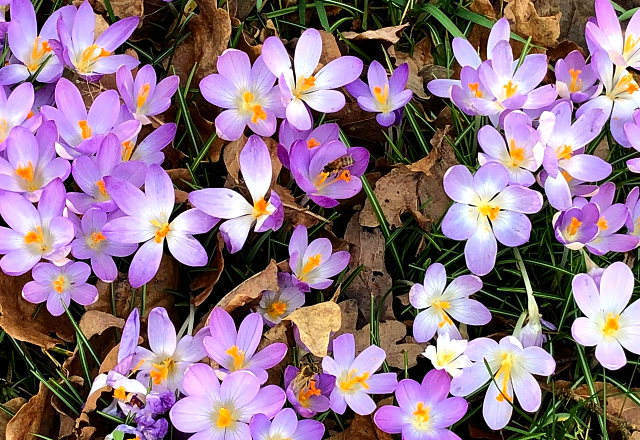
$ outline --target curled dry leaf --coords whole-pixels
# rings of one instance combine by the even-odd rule
[[[373,422],[372,415],[361,416],[356,414],[349,427],[343,431],[330,437],[329,440],[391,440],[392,436],[380,430]],[[388,400],[387,404],[392,404],[392,402]]]
[[[113,327],[122,328],[125,322],[124,319],[116,317],[109,313],[105,313],[97,310],[90,310],[83,315],[79,323],[79,327],[87,339],[91,339],[94,335],[101,335],[106,330]]]
[[[534,3],[529,0],[507,0],[507,4],[504,10],[504,15],[509,21],[511,25],[511,30],[525,38],[531,37],[533,43],[545,47],[554,47],[558,45],[558,39],[560,35],[560,21],[562,14],[559,10],[554,13],[551,11],[544,11],[551,14],[548,16],[541,16]]]
[[[213,288],[220,278],[224,269],[224,259],[222,254],[222,250],[224,246],[224,242],[220,233],[217,233],[217,241],[213,258],[208,266],[208,270],[204,272],[193,280],[190,286],[192,291],[202,290],[195,298],[193,302],[196,307],[200,306],[209,296],[213,290]]]
[[[144,0],[110,0],[111,7],[115,16],[121,18],[125,18],[133,16],[142,17],[144,13]],[[90,2],[96,11],[102,14],[106,14],[107,10],[105,4],[105,0],[96,0]],[[139,28],[142,24],[142,19],[138,26]]]
[[[341,329],[341,309],[334,301],[327,301],[318,304],[298,309],[285,318],[284,320],[293,322],[298,329],[301,341],[304,343],[311,353],[319,357],[323,357],[327,355],[327,349],[330,335]]]
[[[256,274],[244,281],[220,300],[216,306],[224,308],[226,311],[231,312],[250,303],[258,302],[262,295],[262,291],[267,290],[278,291],[277,270],[276,262],[272,259],[269,264],[263,271]]]
[[[198,64],[193,84],[198,84],[206,76],[217,71],[216,66],[218,56],[228,47],[232,29],[229,15],[225,9],[217,8],[217,2],[214,0],[195,0],[198,6],[200,11],[199,15],[193,17],[189,23],[189,28],[193,35],[193,41],[194,59]]]
[[[273,189],[280,198],[284,208],[284,221],[292,228],[300,224],[304,225],[308,228],[312,227],[321,222],[324,222],[330,225],[332,222],[321,216],[299,205],[291,194],[290,190],[275,183]]]
[[[402,323],[396,320],[389,320],[379,324],[379,329],[380,347],[385,350],[387,364],[391,367],[401,369],[405,369],[404,357],[404,353],[407,352],[408,369],[417,365],[417,358],[426,348],[414,342],[404,342],[407,332],[407,327]],[[371,345],[370,339],[371,329],[369,323],[355,334],[356,346],[356,353],[360,352]]]
[[[38,394],[30,398],[28,402],[21,406],[14,416],[6,425],[6,440],[35,440],[38,438],[31,434],[37,434],[50,438],[57,437],[58,431],[58,419],[57,414],[51,403],[52,392],[42,383],[40,383]]]
[[[408,53],[395,50],[393,46],[388,47],[389,55],[395,59],[395,66],[397,67],[406,62],[409,68],[409,74],[406,87],[411,90],[416,97],[423,99],[427,99],[428,97],[425,92],[424,87],[424,80],[418,75],[420,70],[414,58],[410,57]]]
[[[344,32],[343,35],[345,39],[353,41],[362,41],[377,40],[392,44],[396,44],[400,40],[400,36],[402,33],[409,25],[408,23],[402,25],[382,28],[375,30],[369,30],[361,33],[351,32]]]

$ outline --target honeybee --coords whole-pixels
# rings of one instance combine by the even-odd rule
[[[300,364],[300,370],[297,374],[292,381],[292,391],[297,395],[301,390],[310,386],[310,382],[315,376],[321,372],[320,364],[311,361],[305,362]]]
[[[323,171],[328,174],[334,173],[337,174],[341,172],[345,168],[355,163],[355,161],[352,157],[348,155],[344,155],[330,162],[324,167]]]

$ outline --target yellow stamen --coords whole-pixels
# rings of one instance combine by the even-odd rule
[[[98,48],[97,44],[93,44],[84,49],[81,55],[80,59],[77,63],[77,69],[81,72],[85,73],[90,72],[92,68],[94,63],[99,59],[103,57],[110,56],[111,52],[107,51],[103,48],[99,47],[99,51],[96,55],[95,53]]]
[[[500,210],[500,207],[497,206],[493,207],[487,204],[485,204],[479,207],[479,209],[480,213],[485,216],[488,216],[490,220],[494,221],[497,217]]]
[[[155,237],[154,239],[156,243],[162,243],[163,240],[167,235],[170,231],[170,228],[169,223],[165,222],[164,224],[160,226],[158,230],[155,233]]]
[[[495,376],[497,383],[500,376],[502,375],[502,385],[501,394],[497,395],[496,398],[499,402],[503,402],[505,398],[510,402],[513,402],[513,397],[508,395],[508,385],[510,378],[511,369],[513,365],[513,360],[511,354],[504,354],[501,362],[501,366]]]
[[[611,312],[607,316],[605,324],[602,331],[603,331],[604,335],[608,336],[612,336],[616,334],[619,329],[619,322],[620,314],[614,316]]]
[[[349,170],[342,170],[342,171],[339,176],[337,176],[335,180],[343,180],[346,182],[350,182],[351,179],[350,172]]]
[[[389,87],[389,86],[385,84],[384,89],[384,91],[381,87],[377,86],[374,87],[374,94],[376,99],[380,104],[385,105],[386,105],[388,97]]]
[[[321,254],[316,254],[316,255],[309,257],[306,263],[303,267],[301,276],[305,276],[306,275],[321,264],[322,258]]]
[[[133,142],[129,140],[127,140],[121,144],[122,146],[122,160],[125,161],[129,161],[132,155],[135,146]]]
[[[303,77],[300,78],[298,89],[299,92],[304,92],[309,90],[316,85],[315,84],[316,78],[313,76],[311,76],[307,78]]]
[[[478,98],[482,98],[483,94],[482,93],[479,89],[479,83],[475,82],[477,83],[470,83],[469,82],[468,87],[472,93],[473,92],[475,97]]]
[[[578,228],[582,225],[582,222],[577,219],[576,217],[572,217],[570,225],[567,226],[566,231],[569,235],[574,235],[578,232]]]
[[[630,35],[626,35],[623,52],[625,55],[629,55],[629,51],[630,52],[634,51],[636,46],[638,43],[640,39],[640,37],[636,38],[634,38],[632,34],[628,34]]]
[[[442,351],[437,354],[437,359],[436,359],[439,365],[437,366],[443,367],[450,363],[454,358],[454,353],[449,351]]]
[[[137,101],[137,108],[140,109],[145,103],[148,97],[150,90],[150,84],[148,83],[144,83],[140,88],[138,92]]]
[[[558,159],[564,159],[569,160],[572,156],[572,149],[570,145],[564,145],[557,150],[556,153]]]
[[[23,167],[24,166],[19,166],[16,170],[16,174],[25,181],[30,183],[33,182],[34,176],[34,171],[33,166],[31,161],[28,161],[27,165]]]
[[[101,195],[107,197],[108,195],[107,190],[106,192],[105,184],[103,180],[100,180],[96,182],[96,186],[97,186]]]
[[[94,243],[98,243],[107,239],[106,238],[101,232],[95,232],[91,234],[91,239]]]
[[[33,117],[34,116],[34,112],[32,110],[30,111],[29,112],[27,116],[27,119],[29,119]]]
[[[137,365],[130,370],[134,372],[137,371],[138,371],[145,361],[145,359],[141,359]]]
[[[561,173],[567,182],[569,182],[574,178],[565,170],[563,170]]]
[[[598,226],[600,231],[609,229],[608,228],[608,223],[605,217],[604,216],[600,217],[597,223],[597,227]]]
[[[524,159],[524,149],[517,146],[514,139],[510,139],[510,145],[509,151],[511,159],[511,167],[518,167]]]
[[[113,393],[113,397],[120,400],[125,400],[127,395],[125,390],[124,386],[119,386],[121,387],[116,388]]]
[[[44,243],[44,236],[42,228],[40,226],[36,226],[36,231],[31,231],[26,234],[25,239],[25,244],[40,243],[40,244]]]
[[[267,310],[267,314],[271,317],[273,318],[277,318],[284,314],[288,305],[285,302],[281,301],[277,301],[273,303],[272,303]]]
[[[321,390],[317,389],[315,385],[315,381],[310,379],[308,388],[306,391],[304,388],[300,390],[299,394],[298,399],[301,402],[299,403],[303,403],[307,400],[313,395],[317,396],[321,395]]]
[[[219,428],[224,428],[228,427],[231,423],[231,414],[229,410],[223,407],[219,411],[218,419],[216,423]]]
[[[232,371],[239,370],[244,366],[245,356],[244,352],[238,348],[235,344],[224,352],[229,355],[233,358],[233,366],[229,369]]]
[[[55,290],[60,294],[62,294],[64,290],[65,280],[63,276],[59,276],[59,278],[53,281],[53,285]]]
[[[369,385],[366,382],[370,375],[371,374],[367,372],[357,377],[357,370],[354,369],[349,372],[346,379],[339,384],[340,388],[345,391],[349,391],[354,385],[359,384],[365,389],[369,389]]]
[[[30,62],[26,64],[28,69],[31,72],[37,71],[40,66],[42,57],[46,54],[52,51],[52,49],[47,41],[40,41],[42,37],[37,37],[34,42],[32,47],[31,58]]]
[[[416,418],[416,422],[421,423],[427,423],[430,417],[430,407],[425,407],[424,403],[422,402],[418,402],[416,411],[413,413]]]
[[[315,138],[311,138],[311,139],[307,141],[307,145],[308,149],[311,149],[321,145]]]
[[[175,366],[175,361],[171,358],[167,358],[159,364],[154,363],[152,366],[153,367],[150,373],[152,379],[154,384],[158,385],[167,379],[169,373],[172,371]]]
[[[253,217],[258,218],[266,214],[268,214],[268,208],[270,204],[271,203],[267,202],[263,197],[258,200],[259,201],[254,202],[254,210]]]
[[[514,85],[510,79],[509,82],[505,85],[503,87],[506,91],[506,99],[510,98],[516,93],[518,86],[517,84]]]
[[[445,301],[435,300],[432,305],[440,314],[443,320],[437,325],[441,328],[447,324],[449,325],[453,325],[453,322],[445,311],[451,307],[449,302]]]
[[[254,124],[258,122],[258,119],[263,120],[267,119],[267,115],[260,105],[255,105],[252,107],[253,115],[251,118],[251,120]]]
[[[315,180],[315,186],[317,187],[323,184],[329,176],[331,174],[323,171],[319,173]]]
[[[572,93],[576,92],[581,89],[582,81],[579,77],[581,70],[575,69],[570,69],[569,72],[572,78],[572,80],[569,88]]]
[[[92,130],[87,120],[81,120],[77,122],[81,130],[81,135],[83,140],[90,138],[92,134]]]

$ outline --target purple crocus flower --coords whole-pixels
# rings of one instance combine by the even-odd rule
[[[290,408],[285,408],[280,411],[271,422],[269,417],[264,414],[257,414],[252,418],[249,426],[252,440],[279,440],[283,439],[292,440],[321,440],[324,434],[325,430],[324,424],[315,420],[304,420],[298,421],[295,411]]]
[[[278,158],[285,168],[290,169],[290,152],[294,143],[299,140],[304,140],[312,157],[319,150],[321,146],[331,141],[338,140],[339,136],[339,126],[335,123],[331,123],[323,124],[312,130],[296,130],[286,119],[282,121],[278,134],[279,140],[277,148]]]
[[[596,21],[591,21],[587,22],[585,31],[590,50],[592,54],[597,50],[601,50],[609,56],[612,62],[618,66],[625,67],[640,68],[640,38],[637,37],[640,32],[640,15],[636,12],[629,22],[624,35],[621,30],[620,22],[612,5],[608,0],[595,0]]]
[[[82,262],[69,262],[62,266],[57,266],[51,263],[39,263],[33,269],[32,273],[34,281],[30,281],[23,287],[22,294],[23,298],[32,303],[38,304],[46,301],[47,310],[54,316],[61,316],[65,311],[65,307],[69,306],[71,300],[85,306],[94,303],[98,297],[98,292],[96,286],[86,283],[92,271],[87,264]]]
[[[54,262],[64,259],[70,250],[69,244],[73,238],[74,230],[73,224],[66,218],[62,217],[65,201],[65,189],[61,180],[57,177],[44,188],[37,209],[27,199],[20,195],[12,192],[0,191],[0,214],[9,227],[0,227],[0,254],[5,254],[0,263],[0,267],[5,273],[15,276],[23,274],[30,270],[43,258]]]
[[[509,183],[528,187],[535,183],[535,179],[532,173],[538,169],[542,161],[538,148],[534,148],[538,143],[538,134],[532,127],[531,121],[528,116],[521,112],[515,111],[508,114],[504,119],[504,130],[505,138],[492,126],[488,125],[481,128],[478,132],[478,141],[483,151],[478,158],[481,165],[491,162],[497,162],[503,165],[509,173]]]
[[[32,83],[26,82],[16,87],[8,97],[4,87],[0,86],[0,152],[6,148],[6,140],[14,127],[21,125],[27,121],[34,101],[34,89]]]
[[[280,101],[280,91],[275,85],[276,78],[268,69],[262,56],[258,57],[252,68],[248,55],[244,52],[233,49],[228,49],[217,59],[217,68],[219,73],[210,75],[203,79],[200,83],[200,87],[203,97],[211,103],[226,110],[219,115],[215,121],[217,135],[224,140],[235,140],[241,137],[246,126],[260,136],[272,136],[276,129],[276,117],[284,117],[284,109]]]
[[[329,397],[335,386],[336,377],[329,374],[317,374],[304,386],[297,392],[293,390],[293,381],[300,369],[292,365],[286,367],[284,374],[284,386],[288,401],[300,416],[306,418],[314,417],[317,413],[321,413],[330,409],[330,401]]]
[[[401,121],[396,121],[397,114],[396,111],[406,105],[412,98],[412,91],[405,89],[409,73],[409,68],[407,63],[401,64],[393,73],[390,78],[387,78],[387,74],[384,68],[379,62],[374,60],[368,69],[367,76],[369,84],[365,84],[362,80],[357,79],[352,83],[346,86],[347,91],[356,98],[360,107],[365,111],[377,113],[376,118],[377,122],[384,127],[388,127]]]
[[[615,262],[604,270],[598,287],[590,275],[584,274],[577,274],[572,281],[573,296],[579,308],[587,316],[577,318],[572,325],[572,337],[580,344],[586,346],[596,346],[595,357],[607,369],[616,370],[626,365],[626,358],[623,347],[635,354],[640,354],[640,324],[637,319],[640,308],[640,301],[636,301],[627,307],[632,295],[634,284],[634,277],[630,268],[622,262]]]
[[[579,104],[586,101],[595,95],[599,94],[602,86],[595,84],[597,77],[593,70],[591,65],[586,63],[584,57],[578,50],[574,50],[567,55],[564,59],[559,59],[556,63],[554,71],[556,79],[556,87],[558,91],[558,95],[563,99],[567,99]]]
[[[597,224],[600,216],[599,208],[593,203],[589,203],[581,207],[572,207],[567,210],[556,213],[553,219],[553,226],[555,235],[557,240],[568,248],[574,250],[580,249],[595,238],[598,234],[599,228]]]
[[[636,110],[633,114],[632,121],[624,123],[624,131],[625,135],[629,142],[630,146],[640,152],[640,110]],[[627,161],[627,166],[631,172],[636,173],[640,173],[640,158],[632,158]]]
[[[350,260],[350,254],[346,251],[339,251],[332,254],[332,246],[330,240],[323,238],[316,239],[309,244],[307,228],[303,225],[298,225],[294,230],[289,242],[290,267],[293,273],[292,282],[303,292],[310,292],[311,288],[322,290],[329,287],[334,282],[329,278],[339,273],[347,266]]]
[[[165,237],[171,253],[177,260],[188,266],[203,266],[207,264],[208,258],[204,247],[191,235],[206,233],[219,221],[197,209],[190,209],[178,215],[173,221],[169,222],[169,218],[173,210],[175,202],[174,188],[170,177],[159,165],[153,164],[148,168],[145,180],[145,193],[129,182],[110,176],[104,178],[106,191],[126,216],[111,220],[103,226],[102,230],[105,237],[115,242],[128,244],[143,243],[132,260],[129,271],[129,280],[132,287],[140,287],[150,281],[156,274],[162,260]]]
[[[274,417],[282,408],[285,401],[285,395],[282,389],[275,385],[269,385],[260,389],[260,380],[248,371],[238,371],[227,376],[220,382],[213,369],[205,364],[196,364],[189,368],[184,378],[183,387],[187,396],[178,401],[170,411],[170,417],[173,424],[180,432],[195,433],[196,438],[213,438],[221,440],[251,439],[251,433],[248,425],[255,414],[263,414],[270,418]]]
[[[444,175],[444,186],[446,194],[456,202],[448,211],[442,223],[442,233],[453,240],[468,240],[465,246],[465,258],[467,266],[474,275],[484,276],[494,268],[497,251],[496,239],[506,246],[512,247],[522,245],[529,240],[531,224],[526,215],[538,212],[542,206],[542,196],[539,192],[520,186],[507,186],[509,179],[509,172],[499,163],[488,163],[480,168],[473,177],[464,165],[452,166]]]
[[[370,394],[389,394],[394,392],[398,384],[396,373],[385,373],[375,374],[386,358],[385,350],[377,346],[369,346],[356,357],[355,352],[355,339],[352,334],[346,333],[333,340],[333,358],[328,356],[323,358],[322,363],[323,371],[336,377],[336,383],[330,397],[331,406],[332,410],[339,414],[343,414],[348,406],[358,415],[370,415],[377,407]]]
[[[332,208],[339,204],[338,200],[353,197],[361,191],[362,184],[359,178],[367,169],[369,158],[369,152],[365,148],[357,147],[347,148],[341,141],[335,140],[324,145],[312,156],[305,141],[295,141],[290,153],[290,163],[291,171],[299,187],[304,190],[307,196],[317,204],[326,208]]]
[[[111,176],[128,182],[137,188],[141,187],[144,183],[147,168],[144,162],[139,161],[121,162],[121,147],[116,134],[110,133],[104,139],[96,156],[80,156],[73,162],[72,171],[73,178],[83,192],[72,192],[67,194],[68,204],[71,210],[76,213],[81,214],[92,208],[99,208],[109,213],[119,208],[106,190],[104,177]]]
[[[158,83],[155,70],[152,65],[145,65],[139,69],[134,82],[130,68],[121,64],[116,73],[116,84],[122,98],[129,110],[135,115],[136,119],[140,121],[144,124],[150,124],[151,122],[148,117],[162,113],[169,108],[172,98],[179,86],[179,77],[176,75],[169,76]]]
[[[86,211],[80,220],[71,212],[69,217],[75,225],[75,239],[71,244],[71,251],[74,257],[78,259],[90,259],[92,269],[98,278],[107,283],[112,282],[118,277],[118,271],[115,263],[113,257],[124,257],[133,254],[138,248],[138,244],[125,244],[115,242],[106,238],[102,231],[103,226],[107,223],[108,219],[107,213],[103,209],[94,208]]]
[[[95,81],[105,74],[115,73],[120,66],[125,65],[129,70],[134,68],[140,63],[134,57],[127,55],[113,55],[114,51],[128,39],[136,28],[139,22],[139,17],[128,17],[118,21],[102,32],[98,38],[94,37],[95,27],[95,15],[89,2],[85,1],[78,8],[73,17],[60,15],[56,26],[59,40],[51,40],[50,43],[58,58],[70,69],[89,81]]]
[[[279,80],[279,85],[282,96],[282,102],[286,109],[286,117],[290,124],[300,130],[307,130],[312,128],[313,119],[308,107],[321,113],[333,113],[343,108],[345,104],[345,98],[343,94],[335,89],[355,81],[361,75],[363,64],[361,60],[352,56],[342,56],[332,61],[315,73],[322,51],[322,39],[320,33],[315,29],[310,28],[303,32],[296,45],[294,57],[294,69],[292,69],[290,58],[281,40],[277,37],[270,37],[265,40],[263,47],[262,56],[267,67]]]
[[[255,225],[255,232],[264,232],[270,229],[275,230],[279,229],[284,219],[284,210],[278,195],[272,189],[268,201],[264,199],[270,187],[273,172],[268,148],[262,139],[256,135],[251,135],[240,154],[239,159],[240,169],[252,199],[253,204],[249,203],[242,195],[230,189],[224,188],[210,188],[196,191],[189,193],[189,200],[195,207],[212,216],[223,219],[227,219],[220,227],[220,231],[223,236],[228,250],[232,253],[238,252],[244,246],[251,228]]]
[[[64,180],[69,176],[71,167],[67,160],[60,158],[56,158],[55,149],[55,143],[57,139],[57,131],[54,122],[45,122],[40,128],[35,136],[30,131],[23,127],[15,127],[7,139],[6,159],[0,157],[0,189],[23,194],[30,202],[37,202],[40,198],[43,188],[56,178]]]
[[[287,351],[287,346],[283,343],[274,343],[255,353],[261,339],[263,326],[261,314],[253,313],[244,318],[237,332],[235,324],[229,313],[219,306],[212,310],[209,321],[209,328],[211,336],[207,336],[204,340],[204,347],[208,355],[222,367],[225,373],[243,370],[249,371],[263,383],[267,380],[268,376],[266,370],[278,364],[284,357]]]
[[[640,196],[640,187],[634,187],[630,192],[624,204],[628,207],[630,214],[625,223],[626,226],[630,235],[640,238],[640,203],[638,203]]]
[[[441,370],[431,370],[425,376],[421,384],[411,379],[403,379],[398,385],[395,394],[399,407],[391,405],[382,406],[374,416],[374,421],[377,427],[383,431],[392,434],[402,434],[402,439],[409,440],[444,439],[450,440],[461,439],[446,428],[459,421],[466,413],[468,405],[465,399],[460,397],[454,397],[448,398],[451,382],[448,374]]]
[[[279,292],[271,291],[264,291],[261,298],[258,306],[256,312],[262,316],[266,325],[272,327],[295,310],[303,306],[305,302],[305,295],[294,283],[290,274],[280,272],[278,275],[278,282]]]
[[[132,363],[138,368],[137,380],[145,384],[151,384],[152,389],[158,391],[168,390],[172,391],[179,390],[184,392],[182,385],[184,375],[188,367],[201,360],[206,356],[202,342],[208,332],[206,328],[199,331],[195,336],[185,335],[178,342],[175,328],[164,308],[156,307],[149,312],[148,321],[148,335],[150,350],[140,346],[135,349],[135,353]]]
[[[439,263],[434,263],[426,270],[423,284],[416,283],[411,288],[409,294],[410,303],[420,311],[415,319],[413,327],[413,334],[417,342],[426,342],[433,338],[436,332],[441,336],[447,334],[453,339],[462,339],[461,334],[453,322],[451,317],[462,323],[470,325],[485,325],[491,320],[491,313],[484,305],[468,297],[482,288],[482,281],[474,275],[464,275],[456,278],[446,287],[447,277],[445,267]]]
[[[596,108],[600,109],[604,112],[607,120],[610,116],[610,127],[613,138],[619,143],[627,147],[631,145],[624,131],[625,124],[632,121],[633,114],[640,105],[640,89],[632,74],[623,67],[614,65],[606,52],[598,51],[592,55],[592,60],[591,64],[596,74],[604,86],[605,93],[583,104],[575,113],[578,118],[585,113]]]

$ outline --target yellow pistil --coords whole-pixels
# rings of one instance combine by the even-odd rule
[[[506,99],[510,98],[516,93],[518,86],[517,84],[514,85],[510,79],[509,82],[502,87],[506,90]]]
[[[254,124],[258,122],[258,119],[263,120],[267,119],[267,115],[260,105],[254,103],[254,98],[253,94],[247,91],[243,94],[243,98],[244,106],[245,110],[249,111],[253,113],[251,120]]]
[[[87,120],[81,120],[77,122],[81,130],[81,136],[83,140],[90,138],[92,134],[92,130]]]
[[[608,228],[608,223],[605,217],[603,216],[601,217],[600,217],[597,223],[597,227],[598,226],[600,231],[607,230]]]
[[[129,161],[132,155],[135,146],[133,142],[129,140],[127,140],[121,144],[122,146],[122,160],[125,161]]]
[[[98,187],[99,191],[102,196],[107,197],[108,195],[107,191],[106,190],[105,184],[103,180],[98,180],[100,181],[96,181],[96,186]]]
[[[329,176],[331,174],[323,171],[319,173],[315,180],[315,186],[317,187],[323,184]]]
[[[441,328],[447,324],[449,325],[453,325],[453,322],[445,311],[451,307],[449,302],[445,301],[435,300],[432,305],[440,314],[443,320],[437,325]]]
[[[304,402],[314,395],[317,396],[321,395],[321,390],[317,389],[315,385],[315,381],[310,379],[308,388],[305,391],[305,388],[301,389],[299,393],[298,399],[300,403],[304,406]]]
[[[18,167],[15,172],[18,176],[24,180],[29,183],[33,182],[34,176],[34,171],[33,166],[31,161],[28,161],[27,165],[25,166],[18,166]]]
[[[130,370],[133,372],[135,372],[139,370],[140,368],[144,363],[146,359],[141,359],[137,365]]]
[[[513,397],[508,395],[508,384],[511,377],[511,371],[513,364],[512,354],[506,353],[502,356],[501,367],[495,375],[496,383],[502,374],[502,379],[501,394],[497,395],[496,398],[499,402],[503,402],[505,398],[510,402],[513,402]]]
[[[517,146],[514,139],[510,139],[509,152],[511,160],[511,167],[518,167],[524,159],[524,149]]]
[[[570,69],[569,72],[572,78],[572,80],[569,88],[572,93],[576,92],[581,89],[582,81],[579,77],[581,70],[575,69]]]
[[[572,217],[571,222],[568,226],[567,225],[566,232],[570,235],[574,235],[578,232],[578,228],[582,225],[582,222],[577,219],[576,217]]]
[[[370,373],[366,372],[359,376],[357,376],[357,370],[353,369],[348,374],[346,379],[340,382],[339,387],[344,391],[350,391],[354,385],[359,384],[365,389],[369,389],[369,385],[366,382],[370,375]]]
[[[307,141],[307,145],[308,149],[311,149],[321,145],[315,138],[312,138]]]
[[[412,412],[415,417],[418,424],[422,424],[428,422],[430,417],[430,407],[425,407],[424,403],[422,402],[418,402],[416,411]]]
[[[244,365],[245,359],[245,355],[243,351],[239,349],[237,345],[233,345],[233,346],[226,350],[225,353],[231,356],[233,360],[233,368],[230,368],[231,371],[240,370]]]
[[[316,255],[309,257],[302,269],[302,273],[300,275],[303,279],[310,272],[321,264],[322,258],[321,254],[316,254]]]
[[[47,41],[40,41],[42,37],[37,37],[34,41],[31,54],[31,59],[27,65],[28,70],[31,72],[37,71],[40,66],[40,62],[42,58],[45,54],[50,53],[52,49]]]
[[[254,208],[253,217],[258,218],[268,213],[269,202],[267,202],[263,197],[258,200],[259,201],[254,202]]]
[[[556,155],[559,160],[564,159],[569,160],[572,156],[572,149],[570,145],[565,145],[561,147],[556,151]]]
[[[374,94],[376,99],[380,104],[385,105],[386,105],[388,97],[389,87],[388,85],[384,85],[384,91],[381,87],[377,86],[374,87]]]
[[[62,294],[64,290],[65,284],[65,280],[63,276],[59,276],[58,279],[54,280],[53,283],[54,289],[60,294]]]
[[[272,318],[274,319],[278,318],[284,314],[286,310],[287,305],[285,302],[281,301],[277,301],[273,303],[272,303],[267,310],[267,314]]]
[[[121,387],[116,388],[113,393],[113,397],[120,400],[125,400],[127,395],[125,390],[124,386],[119,386]]]
[[[619,328],[619,320],[620,316],[619,314],[614,316],[611,312],[607,316],[605,324],[602,330],[603,334],[607,336],[614,336],[618,332]]]
[[[137,103],[137,108],[140,109],[145,103],[148,97],[150,90],[150,84],[148,83],[144,83],[140,88],[138,92],[136,105]]]
[[[630,35],[626,35],[623,51],[624,55],[629,55],[630,52],[634,51],[640,39],[640,37],[636,38],[634,38],[632,34],[628,34]]]
[[[497,206],[493,207],[488,204],[485,204],[479,207],[479,209],[480,213],[485,216],[488,216],[490,220],[495,221],[499,213],[500,209],[501,208]]]
[[[28,244],[36,243],[43,244],[44,242],[44,236],[42,228],[40,226],[36,226],[36,231],[32,231],[28,232],[25,236],[25,243]]]
[[[156,364],[157,363],[152,364],[152,369],[150,375],[152,379],[154,384],[158,385],[162,383],[168,376],[175,366],[175,362],[172,358],[168,358],[164,360],[163,359],[162,363]]]
[[[220,428],[224,428],[228,427],[231,423],[231,414],[229,410],[223,407],[219,411],[218,420],[216,421],[216,425]]]
[[[162,243],[163,240],[167,235],[170,231],[170,228],[169,223],[165,222],[163,225],[159,225],[159,222],[155,222],[157,223],[159,228],[155,233],[155,237],[154,239],[156,243]]]
[[[475,82],[476,83],[470,83],[469,82],[468,87],[472,93],[473,92],[475,97],[478,98],[482,98],[483,94],[482,95],[482,91],[479,90],[479,83]]]

